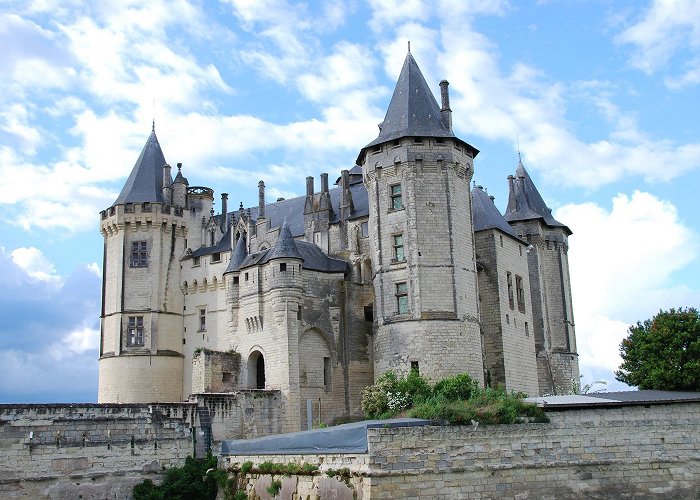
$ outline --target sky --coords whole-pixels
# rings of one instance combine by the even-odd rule
[[[229,205],[256,205],[258,180],[265,180],[267,200],[304,194],[305,178],[352,167],[360,149],[376,137],[411,40],[411,51],[437,97],[441,78],[449,81],[455,134],[481,151],[475,161],[475,182],[486,187],[503,212],[507,202],[507,176],[515,171],[520,150],[523,162],[557,219],[572,228],[569,256],[582,384],[605,379],[608,391],[627,388],[613,377],[620,360],[618,347],[629,326],[668,308],[700,305],[700,247],[697,192],[700,185],[700,0],[656,1],[357,0],[292,2],[286,0],[0,1],[0,367],[0,402],[96,401],[102,250],[98,213],[114,202],[150,133],[153,120],[167,162],[180,163],[190,183],[230,193]]]

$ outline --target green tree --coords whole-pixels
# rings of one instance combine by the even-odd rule
[[[700,391],[700,316],[696,308],[672,309],[668,311],[661,311],[654,317],[629,328],[629,335],[620,344],[620,352],[623,362],[615,374],[617,380],[642,389],[693,391]]]

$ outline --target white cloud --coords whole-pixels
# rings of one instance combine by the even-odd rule
[[[635,67],[647,73],[651,74],[668,65],[671,59],[676,56],[685,57],[689,54],[694,54],[697,63],[697,56],[700,51],[700,0],[673,1],[665,0],[654,0],[651,5],[635,23],[629,26],[620,33],[617,38],[617,42],[634,46],[630,62]],[[680,77],[674,77],[669,80],[671,86],[682,86],[698,83],[697,69],[691,69]]]
[[[86,265],[86,268],[94,274],[99,278],[102,279],[102,270],[99,265],[95,262],[93,262]]]
[[[619,355],[619,343],[626,336],[629,325],[651,317],[661,309],[692,303],[698,296],[687,285],[672,285],[672,276],[698,259],[698,240],[696,235],[680,221],[674,205],[649,193],[636,191],[630,196],[620,193],[614,198],[610,209],[591,203],[565,205],[556,211],[555,217],[575,230],[570,239],[569,257],[577,334],[577,343],[582,374],[598,373],[606,369],[610,378],[621,362]]]
[[[56,274],[56,270],[54,264],[48,260],[41,250],[34,247],[21,247],[15,249],[10,253],[12,261],[30,277],[35,280],[58,284],[60,285],[62,281],[61,277]]]
[[[87,351],[96,351],[98,347],[99,343],[100,334],[99,330],[88,327],[84,327],[73,331],[65,335],[59,342],[55,343],[48,347],[48,352],[53,359],[62,360],[73,355],[85,353]]]

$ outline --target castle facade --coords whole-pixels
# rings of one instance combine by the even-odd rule
[[[157,402],[186,400],[192,394],[234,391],[242,387],[280,390],[288,430],[300,430],[311,420],[329,422],[358,412],[361,390],[388,370],[404,375],[414,368],[432,381],[466,371],[480,383],[537,395],[570,388],[579,378],[567,252],[570,229],[554,219],[521,162],[509,180],[509,202],[503,216],[483,188],[471,186],[477,149],[453,134],[447,81],[440,82],[441,104],[437,103],[412,55],[408,53],[378,136],[360,151],[354,168],[342,171],[331,189],[328,174],[321,174],[319,191],[312,177],[307,178],[305,196],[268,203],[263,181],[259,182],[259,205],[229,211],[227,194],[221,194],[221,214],[213,213],[214,191],[189,184],[179,164],[174,180],[153,129],[118,199],[100,214],[104,248],[98,402]]]

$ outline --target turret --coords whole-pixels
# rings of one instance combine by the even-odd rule
[[[541,393],[556,393],[569,390],[579,379],[579,373],[568,259],[568,236],[572,234],[569,228],[554,218],[522,163],[518,162],[516,177],[509,176],[509,202],[504,217],[521,238],[525,239],[529,245],[528,257],[530,289],[533,306],[534,333],[537,353],[538,375]]]
[[[187,208],[187,191],[189,184],[186,178],[183,176],[181,171],[182,167],[182,163],[177,163],[178,172],[172,184],[172,205],[182,209]]]
[[[479,320],[476,268],[474,259],[470,188],[469,184],[473,171],[473,160],[479,151],[454,135],[413,57],[409,52],[406,58],[378,137],[360,151],[357,162],[362,167],[369,200],[369,233],[375,301],[374,314],[377,325],[374,340],[375,378],[390,370],[401,373],[414,369],[432,379],[468,371],[476,380],[483,381],[482,347]]]

